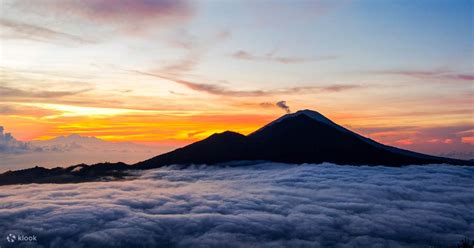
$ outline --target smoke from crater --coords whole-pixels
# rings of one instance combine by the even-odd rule
[[[276,106],[286,111],[286,113],[291,113],[290,107],[286,104],[286,101],[280,101],[276,103]]]

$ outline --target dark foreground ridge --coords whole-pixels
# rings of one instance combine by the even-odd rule
[[[436,164],[443,163],[457,165],[473,165],[474,161],[468,161],[432,156],[384,145],[362,136],[336,124],[317,112],[308,110],[303,110],[292,114],[288,114],[272,122],[248,136],[228,131],[212,135],[205,139],[175,150],[132,165],[121,163],[104,163],[92,165],[78,165],[65,168],[59,168],[47,169],[39,167],[16,171],[10,171],[0,175],[0,185],[34,183],[69,183],[118,179],[123,179],[129,170],[136,170],[151,169],[176,164],[182,165],[199,164],[214,165],[234,161],[267,161],[297,164],[308,163],[320,163],[327,162],[344,165],[372,165],[399,166],[415,164]]]
[[[103,181],[123,179],[130,174],[126,172],[131,166],[120,162],[118,163],[102,163],[91,165],[81,164],[72,166],[65,168],[59,167],[48,169],[36,166],[32,168],[14,171],[8,171],[0,175],[0,185],[2,185],[36,183],[75,183],[93,181]]]

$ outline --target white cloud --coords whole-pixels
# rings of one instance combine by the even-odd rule
[[[173,167],[145,171],[137,180],[55,185],[56,184],[1,186],[0,197],[0,235],[11,233],[38,235],[39,244],[48,247],[158,247],[223,247],[251,247],[255,245],[259,247],[412,247],[446,246],[453,245],[465,237],[474,237],[474,168],[442,165],[424,166],[408,166],[403,168],[338,166],[329,164],[296,166],[292,165],[264,163],[245,167],[223,168],[201,166],[181,170]]]
[[[12,135],[11,133],[4,133],[4,127],[0,125],[0,154],[5,153],[15,154],[22,153],[30,151],[41,151],[41,149],[33,147],[29,144],[21,141],[16,140]]]
[[[82,136],[75,134],[67,136],[61,136],[48,140],[24,142],[16,140],[10,133],[3,134],[3,127],[0,126],[0,173],[10,170],[15,170],[29,168],[36,166],[40,166],[49,168],[61,166],[69,166],[82,163],[92,164],[103,162],[116,162],[135,163],[149,158],[157,154],[169,151],[173,147],[165,146],[149,146],[137,144],[130,142],[113,142],[102,140],[92,136]]]

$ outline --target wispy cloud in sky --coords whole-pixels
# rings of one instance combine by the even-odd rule
[[[3,28],[0,32],[0,37],[3,39],[25,39],[46,42],[53,42],[57,43],[62,41],[78,43],[94,43],[94,41],[88,40],[76,35],[71,34],[60,31],[56,31],[48,28],[26,23],[17,22],[12,20],[0,19],[0,26]]]
[[[129,34],[140,34],[148,29],[155,28],[161,25],[167,25],[186,20],[192,15],[193,11],[191,4],[186,1],[178,0],[122,0],[118,1],[98,0],[87,0],[83,1],[65,0],[50,0],[38,2],[24,1],[21,0],[16,3],[23,8],[28,9],[36,8],[34,10],[52,14],[67,13],[67,16],[59,16],[62,18],[70,21],[79,20],[86,22],[92,22],[96,24],[114,26],[124,31]]]
[[[39,89],[32,90],[28,90],[9,87],[4,86],[0,86],[0,94],[4,99],[7,98],[51,98],[67,96],[74,95],[86,92],[90,90],[92,89],[87,89],[72,91],[57,91],[37,90]]]
[[[326,92],[339,92],[344,90],[348,90],[355,89],[361,87],[358,85],[343,85],[335,84],[337,85],[317,86],[303,86],[282,88],[270,90],[233,90],[221,85],[211,84],[206,84],[194,82],[160,74],[135,70],[130,70],[130,72],[148,76],[156,77],[174,82],[196,91],[205,92],[210,94],[228,96],[242,97],[251,96],[265,96],[276,95],[299,94],[304,94]]]
[[[432,79],[454,81],[464,81],[469,82],[474,81],[474,74],[470,74],[460,73],[450,70],[385,70],[381,71],[376,72],[378,73],[384,74],[397,75],[411,77],[422,79]]]
[[[10,115],[21,116],[29,118],[40,118],[44,117],[57,115],[61,113],[59,112],[54,110],[42,108],[31,106],[25,106],[14,104],[1,104],[0,102],[0,114],[5,115]]]
[[[274,54],[274,52],[265,54],[263,55],[254,55],[248,52],[241,50],[240,50],[230,55],[234,58],[237,59],[253,61],[263,61],[280,63],[285,64],[294,64],[319,61],[336,59],[338,57],[334,56],[309,57],[308,58],[302,57],[280,56]]]

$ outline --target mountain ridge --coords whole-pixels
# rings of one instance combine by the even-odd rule
[[[456,164],[465,164],[470,162],[453,159],[438,157],[414,152],[382,144],[358,134],[335,123],[318,112],[309,110],[300,110],[300,111],[282,116],[247,136],[239,135],[239,139],[244,143],[242,147],[238,147],[232,152],[240,154],[227,157],[214,153],[214,158],[206,161],[200,158],[203,151],[202,147],[195,151],[193,144],[155,157],[135,164],[139,168],[154,168],[170,164],[211,163],[209,164],[228,162],[234,160],[263,160],[275,162],[296,163],[318,163],[327,162],[339,164],[358,165],[378,165],[399,166],[411,164],[447,163]],[[225,135],[232,132],[228,131],[220,134],[214,134],[206,139],[195,143],[203,144],[209,139],[215,140],[219,135]],[[206,153],[213,154],[213,150],[220,146],[225,146],[225,144],[216,144],[207,148]],[[170,157],[175,158],[173,163]]]
[[[469,161],[439,157],[414,152],[382,144],[358,134],[335,123],[318,112],[307,110],[302,110],[295,113],[285,115],[281,117],[248,135],[230,131],[212,134],[207,138],[174,150],[131,165],[120,163],[103,163],[91,165],[81,164],[64,168],[45,169],[40,167],[36,167],[19,171],[9,171],[0,175],[0,185],[24,183],[56,183],[92,181],[108,179],[123,179],[128,175],[125,171],[151,169],[171,165],[181,165],[202,164],[215,165],[238,161],[265,161],[298,164],[308,163],[317,164],[325,162],[343,165],[381,165],[397,167],[414,164],[436,164],[443,163],[455,165],[474,165],[474,161]]]

